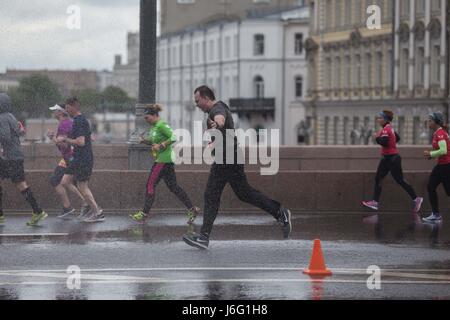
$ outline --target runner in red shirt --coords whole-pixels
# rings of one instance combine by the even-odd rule
[[[433,151],[424,151],[424,156],[428,159],[437,159],[437,164],[433,170],[430,177],[427,189],[428,189],[429,197],[433,213],[428,217],[423,219],[424,222],[431,223],[438,223],[442,222],[442,218],[439,209],[438,197],[436,191],[439,185],[442,183],[447,195],[450,196],[450,140],[447,128],[444,124],[444,114],[437,112],[429,115],[428,125],[431,130],[436,131],[433,135],[432,145]]]
[[[381,112],[377,119],[378,124],[382,127],[382,130],[374,136],[377,143],[382,147],[381,151],[382,157],[376,174],[375,183],[374,197],[372,201],[363,201],[361,205],[375,210],[379,210],[379,201],[381,196],[382,188],[381,184],[384,179],[390,172],[394,179],[409,195],[413,201],[413,213],[418,213],[423,202],[423,198],[417,196],[413,188],[404,180],[401,162],[401,158],[397,149],[397,144],[400,140],[399,136],[393,129],[391,124],[393,120],[394,116],[393,112],[386,110]]]

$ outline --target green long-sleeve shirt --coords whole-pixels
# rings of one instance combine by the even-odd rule
[[[436,158],[447,155],[448,149],[448,148],[447,144],[445,140],[442,140],[438,142],[439,148],[439,150],[431,151],[430,154],[432,158]]]
[[[175,163],[175,154],[173,150],[173,143],[176,142],[176,138],[171,127],[164,121],[160,120],[150,128],[149,134],[146,140],[152,144],[160,144],[164,142],[169,141],[170,143],[167,147],[156,152],[156,155],[154,155],[156,163]]]

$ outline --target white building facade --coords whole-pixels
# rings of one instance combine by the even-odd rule
[[[136,99],[138,98],[139,84],[139,33],[131,32],[127,34],[127,63],[123,63],[121,55],[116,55],[111,79],[108,79],[110,85],[118,87],[123,89],[127,93],[129,97]]]
[[[7,93],[9,89],[18,87],[19,85],[19,81],[16,79],[7,77],[6,75],[0,74],[0,93]]]
[[[193,121],[204,119],[204,114],[194,106],[193,92],[196,87],[205,84],[213,88],[218,99],[228,103],[234,115],[237,127],[244,129],[280,129],[280,139],[282,144],[295,145],[302,141],[298,136],[299,129],[305,118],[305,109],[302,102],[306,94],[307,73],[306,54],[303,46],[304,40],[308,38],[309,20],[309,8],[304,7],[278,13],[236,21],[228,21],[216,22],[203,27],[187,30],[174,34],[167,34],[158,39],[157,101],[166,107],[163,116],[175,128],[193,129]]]
[[[446,30],[449,19],[447,15],[450,0],[381,0],[375,1],[363,0],[310,0],[311,16],[310,39],[306,41],[309,71],[308,99],[311,107],[311,124],[314,137],[312,144],[327,145],[372,144],[371,133],[380,128],[376,123],[376,115],[385,108],[395,112],[394,127],[402,137],[401,144],[429,144],[429,132],[426,122],[429,112],[438,111],[448,113],[447,101],[449,72],[448,53],[449,38]],[[379,5],[381,17],[381,29],[369,29],[367,23],[371,14],[368,8],[374,4]]]

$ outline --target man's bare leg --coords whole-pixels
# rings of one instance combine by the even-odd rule
[[[99,212],[99,208],[90,189],[89,190],[88,182],[86,181],[84,182],[77,182],[78,188],[81,194],[84,198],[88,205],[93,209],[95,214],[98,214]]]

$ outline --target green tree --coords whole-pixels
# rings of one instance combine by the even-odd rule
[[[107,109],[114,112],[121,112],[130,109],[134,104],[134,100],[132,100],[124,90],[118,87],[113,86],[109,86],[103,91],[104,107]]]
[[[102,112],[101,106],[102,102],[102,93],[96,90],[90,89],[84,89],[80,90],[72,91],[72,95],[78,98],[80,102],[83,112],[88,113]]]
[[[62,98],[57,85],[46,76],[37,74],[29,77],[25,77],[20,80],[17,88],[10,89],[8,93],[11,97],[14,109],[20,117],[39,117],[49,114],[49,106],[59,103]]]

